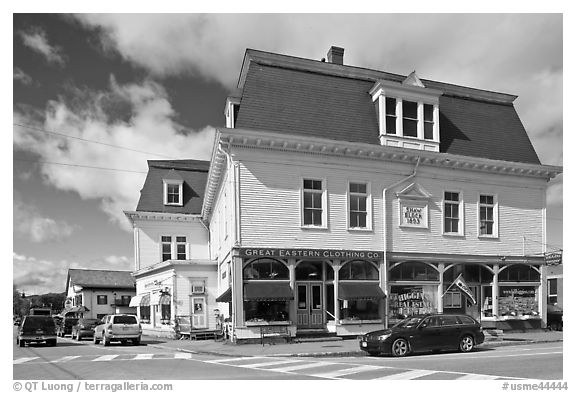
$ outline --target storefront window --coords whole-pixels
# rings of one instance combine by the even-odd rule
[[[168,324],[170,323],[171,315],[171,308],[170,304],[162,304],[161,307],[161,323],[164,324]]]
[[[347,263],[340,269],[339,274],[339,280],[378,280],[379,277],[378,270],[373,264],[367,261],[356,260]]]
[[[143,323],[150,323],[150,306],[141,306],[139,307],[140,311],[140,321]]]
[[[296,280],[300,281],[305,280],[322,280],[322,261],[301,261],[296,267]]]
[[[438,296],[437,291],[438,285],[398,286],[392,285],[389,296],[389,318],[392,320],[404,319],[408,316],[422,314],[437,312],[437,300]]]
[[[288,321],[289,315],[289,302],[285,301],[244,301],[245,319],[246,322],[263,322],[284,321]]]
[[[505,268],[499,273],[498,280],[501,282],[508,282],[512,281],[519,282],[533,281],[540,282],[540,275],[538,271],[527,265],[512,265]]]
[[[346,320],[372,320],[379,319],[379,306],[380,300],[374,299],[368,300],[339,300],[340,314],[341,319]]]
[[[438,271],[429,265],[421,262],[404,262],[391,269],[390,274],[390,281],[439,281],[439,275]]]
[[[244,267],[243,274],[244,279],[262,279],[266,280],[275,279],[289,279],[289,272],[287,266],[283,263],[277,260],[267,258],[263,258],[251,262]]]
[[[501,286],[499,289],[499,298],[498,302],[499,314],[501,316],[512,316],[516,317],[521,316],[534,316],[538,315],[538,292],[537,287],[531,286]]]

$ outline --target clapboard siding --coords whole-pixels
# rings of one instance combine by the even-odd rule
[[[235,222],[234,205],[234,190],[233,177],[227,168],[221,180],[214,204],[214,208],[210,218],[210,243],[211,241],[210,253],[211,259],[220,261],[225,258],[233,244]]]
[[[351,158],[344,160],[311,155],[286,153],[285,156],[252,150],[237,154],[240,165],[241,219],[242,247],[324,248],[384,250],[383,211],[383,190],[407,177],[414,170],[414,165],[389,163]],[[464,170],[431,168],[421,164],[416,178],[387,191],[388,217],[388,251],[493,255],[521,255],[524,247],[527,255],[542,253],[545,181],[517,176],[488,174]],[[303,177],[325,179],[328,193],[328,229],[301,229],[301,182]],[[415,181],[431,194],[428,230],[399,228],[399,208],[396,193]],[[347,189],[348,181],[368,181],[371,185],[372,207],[372,231],[363,232],[347,230]],[[465,219],[464,237],[454,237],[442,235],[443,218],[442,204],[444,190],[461,191],[464,199]],[[497,194],[499,211],[499,237],[495,239],[478,239],[478,198],[480,193]],[[531,240],[523,243],[523,237]]]
[[[138,252],[140,265],[136,268],[139,269],[161,262],[161,236],[187,236],[189,259],[209,259],[208,234],[203,225],[199,222],[150,221],[148,220],[142,220],[137,223],[139,254]]]

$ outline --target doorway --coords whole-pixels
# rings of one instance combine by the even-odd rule
[[[324,327],[324,321],[323,316],[324,312],[322,291],[323,285],[322,283],[315,283],[308,282],[304,283],[297,283],[297,328],[320,328]]]
[[[192,316],[192,329],[207,329],[206,301],[205,297],[192,297],[191,308],[192,308],[191,312]]]

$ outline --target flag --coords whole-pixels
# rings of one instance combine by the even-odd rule
[[[460,274],[456,279],[451,286],[456,285],[464,294],[468,296],[468,298],[474,303],[472,304],[476,304],[476,300],[471,290],[463,279],[462,274]]]

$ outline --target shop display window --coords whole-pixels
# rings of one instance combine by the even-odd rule
[[[367,261],[357,260],[346,263],[339,271],[339,280],[378,280],[379,278],[378,269],[371,263]]]
[[[396,266],[390,270],[390,281],[439,281],[439,275],[438,271],[429,265],[421,262],[405,262]]]
[[[389,297],[389,319],[394,320],[404,319],[409,316],[437,312],[437,303],[438,295],[437,291],[438,285],[398,286],[393,285],[390,290]]]
[[[277,260],[268,258],[263,258],[252,261],[243,268],[243,275],[244,279],[262,279],[266,280],[277,279],[282,279],[286,280],[289,279],[289,271],[287,266],[283,263]]]
[[[340,318],[344,320],[373,320],[380,319],[379,312],[379,307],[380,301],[375,299],[369,299],[367,300],[339,300],[340,314]]]
[[[170,323],[171,315],[171,308],[170,304],[162,304],[161,307],[161,323],[164,324],[168,324]]]
[[[150,317],[151,313],[150,310],[150,306],[141,306],[139,307],[140,311],[140,319],[141,323],[150,323]]]
[[[266,322],[289,321],[289,301],[244,301],[245,321],[248,322]]]
[[[539,315],[538,310],[538,288],[534,286],[501,286],[499,289],[499,294],[498,307],[500,316],[510,316],[514,317],[529,316],[535,316]]]
[[[533,281],[540,282],[540,276],[539,272],[528,265],[518,265],[512,265],[507,267],[500,272],[498,278],[498,282],[511,282],[509,281],[522,282]]]

